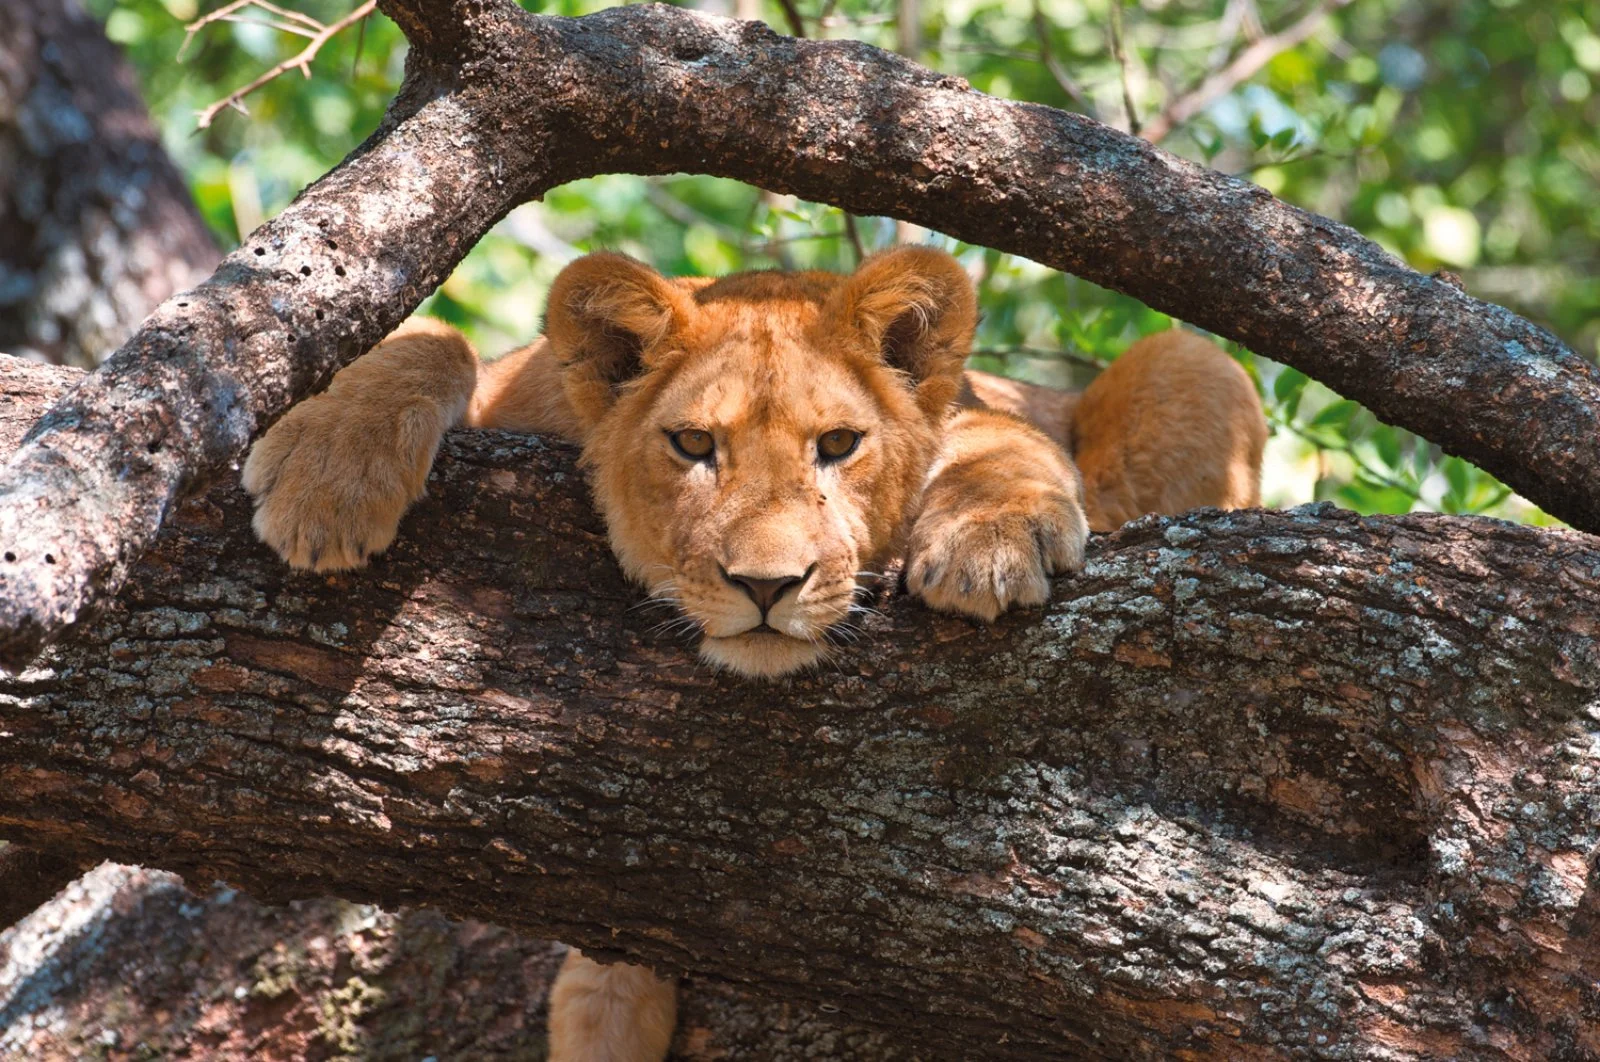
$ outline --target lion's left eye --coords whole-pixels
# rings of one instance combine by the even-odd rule
[[[835,429],[821,435],[818,439],[817,446],[819,459],[824,462],[835,462],[843,459],[855,451],[862,437],[861,433],[846,429]]]
[[[701,462],[712,459],[715,449],[714,439],[710,432],[694,429],[687,429],[668,433],[669,441],[680,455],[692,461]]]

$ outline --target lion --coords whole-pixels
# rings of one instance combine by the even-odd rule
[[[651,596],[672,602],[699,629],[701,657],[719,668],[760,681],[813,666],[832,650],[829,635],[858,608],[858,586],[900,560],[906,589],[934,609],[990,622],[1007,609],[1045,604],[1052,577],[1081,567],[1089,531],[1109,531],[1142,514],[1257,505],[1266,424],[1254,386],[1239,365],[1204,337],[1174,329],[1136,343],[1078,395],[964,370],[978,315],[973,284],[955,258],[929,247],[901,247],[869,257],[851,274],[769,271],[673,280],[619,253],[595,253],[567,265],[551,286],[544,336],[499,360],[482,365],[466,338],[442,323],[415,318],[336,375],[326,392],[300,403],[255,444],[243,469],[258,535],[294,567],[322,571],[357,568],[392,544],[404,510],[419,498],[444,433],[454,425],[553,433],[575,441],[618,562]],[[652,1061],[665,1056],[675,1021],[675,985],[640,966],[599,964],[572,950],[551,992],[551,1059]]]

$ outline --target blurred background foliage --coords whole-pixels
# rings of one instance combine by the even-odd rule
[[[1600,348],[1600,0],[805,0],[698,0],[697,6],[817,37],[855,38],[900,51],[992,94],[1072,109],[1159,140],[1166,149],[1256,182],[1286,200],[1353,225],[1419,270],[1450,269],[1474,295],[1505,304],[1551,329],[1589,358]],[[838,211],[713,178],[610,176],[570,185],[511,213],[424,307],[460,325],[491,355],[535,335],[548,282],[568,259],[596,248],[623,249],[670,273],[720,273],[744,267],[852,268],[859,254],[903,240],[933,241],[961,255],[982,291],[979,366],[1047,383],[1079,385],[1136,338],[1175,322],[1131,299],[1023,260],[874,218],[848,219]],[[266,8],[202,28],[184,49],[185,25],[218,6],[211,0],[87,0],[137,66],[151,109],[207,220],[228,247],[333,165],[374,128],[403,71],[405,42],[394,25],[376,15],[332,38],[316,57],[309,80],[291,70],[200,131],[195,114],[306,44]],[[1325,498],[1367,513],[1430,509],[1550,522],[1491,478],[1292,371],[1233,348],[1260,385],[1275,432],[1267,466],[1266,501],[1275,506]],[[285,6],[330,24],[355,8],[352,0],[283,0]],[[540,11],[578,16],[606,5],[597,0],[555,0]]]

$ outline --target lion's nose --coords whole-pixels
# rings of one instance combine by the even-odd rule
[[[816,569],[814,563],[801,574],[772,577],[759,577],[742,573],[735,573],[722,569],[723,577],[730,583],[738,587],[758,606],[764,622],[769,610],[791,589],[797,590],[805,584]]]

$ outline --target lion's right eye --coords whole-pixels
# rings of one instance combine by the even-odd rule
[[[715,449],[714,437],[708,432],[695,429],[687,429],[668,433],[669,439],[675,449],[681,456],[694,461],[707,461],[713,456]]]

